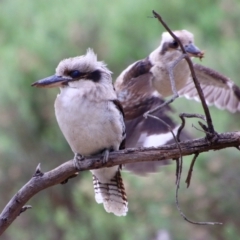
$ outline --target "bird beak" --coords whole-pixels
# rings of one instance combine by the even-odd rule
[[[72,79],[71,78],[59,76],[54,75],[49,77],[48,77],[37,81],[30,85],[32,86],[46,88],[59,87],[63,84],[68,82]]]
[[[185,51],[188,53],[189,57],[195,57],[200,58],[200,59],[204,57],[204,52],[199,49],[194,45],[192,44],[188,44],[188,45],[184,47]]]

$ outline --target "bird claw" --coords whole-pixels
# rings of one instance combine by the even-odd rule
[[[151,111],[148,111],[144,113],[143,116],[146,120],[147,119],[149,115],[149,112]]]
[[[84,156],[80,155],[82,154],[77,153],[77,155],[76,153],[73,160],[74,164],[74,165],[77,170],[80,170],[81,168],[81,164],[79,163],[85,159]]]
[[[106,148],[103,152],[103,160],[102,160],[105,165],[108,161],[109,157],[109,150],[107,149]]]

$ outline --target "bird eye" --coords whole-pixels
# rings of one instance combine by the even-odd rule
[[[173,48],[177,48],[179,46],[178,42],[174,40],[171,44],[172,49]]]
[[[69,72],[69,75],[73,78],[77,78],[81,76],[81,75],[80,71],[76,70],[72,70],[74,71]]]

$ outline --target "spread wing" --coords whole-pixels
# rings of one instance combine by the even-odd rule
[[[159,93],[151,86],[151,79],[152,75],[149,71],[151,67],[151,64],[148,59],[141,60],[133,64],[124,71],[116,80],[115,86],[119,101],[120,101],[123,107],[125,116],[126,132],[126,140],[125,144],[127,148],[132,147],[149,147],[154,146],[156,147],[173,142],[173,138],[167,126],[162,123],[150,118],[144,119],[143,114],[147,111],[161,105],[164,101]],[[169,160],[165,161],[157,162],[147,162],[127,164],[125,166],[126,169],[139,174],[145,174],[149,172],[156,172],[159,166],[169,163]],[[153,114],[166,122],[174,131],[176,133],[178,127],[167,114],[172,110],[168,105]],[[182,133],[182,140],[190,138],[186,133]]]
[[[198,64],[194,64],[194,69],[199,82],[200,82],[206,101],[208,105],[214,105],[221,109],[226,109],[233,113],[240,111],[240,88],[230,79],[215,71],[211,69],[204,66]],[[179,95],[190,99],[194,99],[199,101],[199,97],[196,90],[195,86],[191,77],[190,77],[187,83],[184,88],[179,91]]]

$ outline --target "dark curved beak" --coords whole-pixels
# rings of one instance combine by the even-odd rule
[[[204,56],[204,52],[203,52],[193,44],[189,44],[185,46],[184,47],[185,51],[189,54],[190,57],[197,57],[202,58]]]
[[[31,84],[31,86],[38,87],[46,88],[59,87],[65,83],[69,82],[71,79],[71,78],[59,76],[53,75],[54,76],[50,76],[46,78],[39,80]]]

